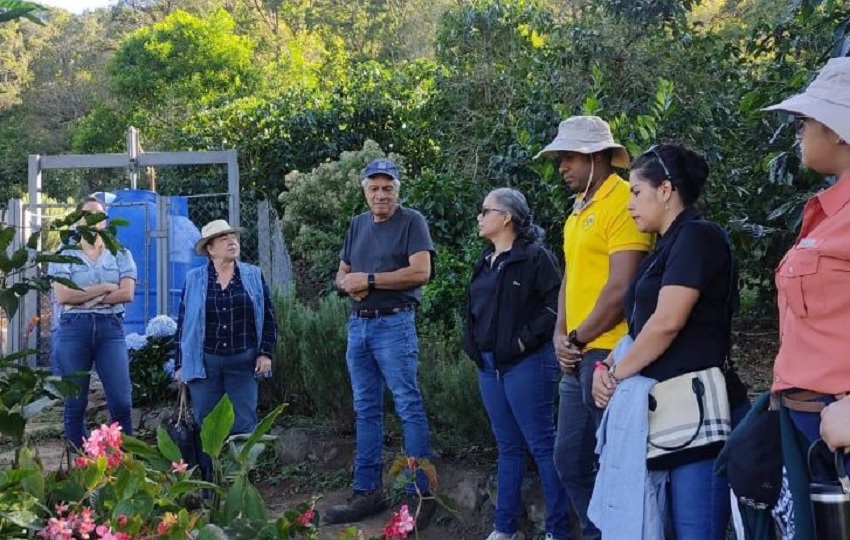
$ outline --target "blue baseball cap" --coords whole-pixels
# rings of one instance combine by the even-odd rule
[[[386,158],[376,158],[368,163],[364,171],[364,178],[369,178],[376,175],[381,174],[389,176],[393,179],[399,181],[399,173],[398,168],[394,162]]]

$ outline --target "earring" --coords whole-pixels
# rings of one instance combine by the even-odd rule
[[[670,207],[669,208],[669,203],[665,202],[665,211],[669,211]]]
[[[836,142],[836,144],[840,145],[842,144],[846,144],[846,142],[843,138],[839,137]]]

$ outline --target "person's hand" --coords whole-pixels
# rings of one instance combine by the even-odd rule
[[[556,332],[553,337],[553,341],[556,357],[563,373],[572,373],[580,361],[582,356],[582,352],[570,342],[566,334],[562,332]]]
[[[104,300],[108,293],[104,293],[87,301],[80,305],[80,307],[85,308],[90,308],[95,306],[99,304]]]
[[[173,377],[175,381],[179,384],[184,384],[182,377],[182,368],[179,368],[174,371]]]
[[[825,407],[821,412],[820,434],[830,449],[834,451],[838,448],[850,448],[850,395]]]
[[[368,293],[368,274],[361,272],[352,272],[354,273],[349,273],[342,277],[338,284],[340,289],[350,296],[355,297],[355,295],[365,297],[364,293]]]
[[[272,368],[272,362],[270,358],[264,355],[257,356],[255,367],[255,373],[258,378],[265,378],[270,376]]]
[[[593,375],[592,396],[597,407],[602,408],[606,407],[616,387],[616,384],[609,374],[607,370],[603,369],[595,369]]]

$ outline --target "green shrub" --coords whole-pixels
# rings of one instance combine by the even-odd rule
[[[492,444],[492,439],[489,421],[480,398],[477,380],[477,367],[463,351],[461,346],[462,328],[459,318],[455,318],[452,325],[424,325],[420,328],[419,381],[431,425],[431,434],[442,444],[448,445],[481,443]]]

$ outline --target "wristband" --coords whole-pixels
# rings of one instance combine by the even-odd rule
[[[621,380],[616,377],[615,374],[616,364],[612,364],[608,369],[608,373],[609,377],[613,380],[615,384],[619,385],[621,381]]]
[[[577,336],[577,330],[573,329],[568,335],[568,341],[580,350],[584,350],[587,346],[587,343],[580,340]]]
[[[375,289],[375,276],[373,273],[369,273],[367,277],[368,288],[370,291]]]

